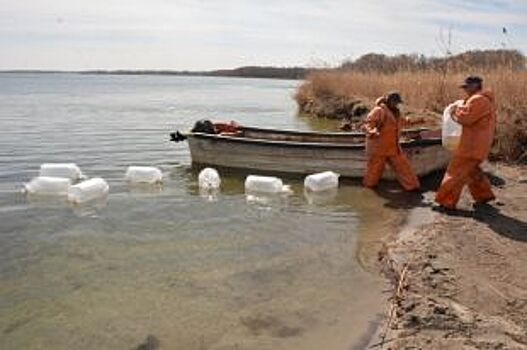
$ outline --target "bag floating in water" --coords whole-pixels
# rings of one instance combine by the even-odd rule
[[[221,183],[221,179],[219,174],[217,170],[212,168],[205,168],[199,173],[198,180],[200,189],[217,189],[220,187]]]
[[[161,170],[155,167],[139,166],[130,166],[127,170],[125,176],[126,180],[132,183],[140,183],[153,184],[162,182],[163,176]]]
[[[337,188],[339,184],[339,175],[331,171],[324,172],[310,175],[305,178],[304,185],[307,189],[314,192],[325,191],[330,189]]]
[[[245,181],[245,188],[246,192],[264,193],[268,193],[275,194],[280,193],[284,191],[284,186],[282,180],[276,177],[249,175]]]
[[[39,176],[52,177],[57,177],[68,178],[73,181],[77,181],[83,177],[82,173],[80,169],[76,164],[72,163],[45,163],[40,166]]]
[[[101,178],[92,178],[94,179],[87,180],[75,185],[71,186],[68,193],[68,200],[74,203],[83,203],[97,199],[103,197],[107,195],[109,191],[109,186],[105,180]]]
[[[462,126],[458,123],[452,119],[451,111],[455,105],[459,107],[463,105],[463,100],[458,100],[446,107],[443,114],[442,135],[442,144],[444,148],[451,151],[455,151],[459,144],[462,130]]]
[[[71,185],[71,180],[68,178],[58,177],[40,176],[35,178],[28,183],[24,185],[26,192],[30,194],[45,195],[50,195],[63,196],[67,195]]]

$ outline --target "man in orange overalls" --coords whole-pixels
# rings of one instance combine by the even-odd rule
[[[452,112],[453,119],[463,126],[459,146],[454,152],[436,196],[435,201],[444,209],[455,209],[464,186],[468,185],[470,192],[476,203],[482,204],[495,199],[489,180],[480,168],[480,164],[488,157],[492,144],[496,121],[496,109],[493,94],[488,90],[482,90],[483,80],[477,76],[468,76],[461,86],[468,96],[463,105],[455,108]]]
[[[363,181],[364,186],[372,188],[377,185],[383,173],[386,163],[388,163],[394,171],[399,182],[406,191],[411,191],[419,189],[420,185],[419,181],[412,169],[409,161],[403,152],[399,143],[400,133],[404,125],[412,123],[406,118],[402,117],[398,105],[403,102],[400,94],[396,92],[392,92],[377,100],[376,106],[368,115],[363,124],[363,129],[366,134],[366,148],[368,159],[366,171]]]

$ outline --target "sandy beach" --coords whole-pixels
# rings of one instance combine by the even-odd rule
[[[383,272],[391,280],[394,292],[390,294],[388,315],[383,333],[386,339],[374,347],[386,349],[527,349],[527,213],[527,168],[493,163],[492,180],[498,200],[490,206],[473,208],[468,193],[464,193],[458,213],[452,215],[434,212],[425,206],[412,210],[407,227],[389,240],[379,255]],[[424,195],[424,203],[433,200],[433,191]]]

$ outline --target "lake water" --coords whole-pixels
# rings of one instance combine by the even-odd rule
[[[197,189],[197,172],[191,168],[187,145],[168,142],[169,131],[190,128],[196,119],[238,120],[241,124],[296,129],[330,126],[297,117],[292,95],[298,82],[273,80],[155,76],[104,76],[69,74],[0,74],[0,295],[0,349],[134,349],[150,335],[159,341],[161,349],[348,349],[363,346],[383,310],[381,293],[384,281],[372,269],[377,241],[395,221],[395,214],[385,206],[386,200],[354,183],[344,183],[337,192],[324,197],[305,197],[301,179],[287,179],[295,193],[285,197],[248,199],[244,193],[242,174],[225,176],[221,193],[215,198],[201,197]],[[35,175],[42,162],[76,162],[87,176],[102,176],[111,185],[108,200],[78,207],[59,200],[27,197],[19,190]],[[161,168],[166,178],[161,189],[130,188],[123,179],[128,165],[153,165]]]

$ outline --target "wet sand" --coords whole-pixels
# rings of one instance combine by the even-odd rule
[[[498,200],[490,206],[473,209],[468,193],[464,193],[458,214],[452,215],[432,212],[424,207],[416,209],[414,216],[426,222],[413,223],[390,241],[382,252],[382,267],[395,288],[400,282],[401,292],[394,302],[394,316],[389,328],[384,345],[376,348],[393,349],[527,349],[527,199],[526,168],[514,167],[498,164],[495,168],[493,181]],[[427,193],[425,202],[432,199],[432,193]]]

